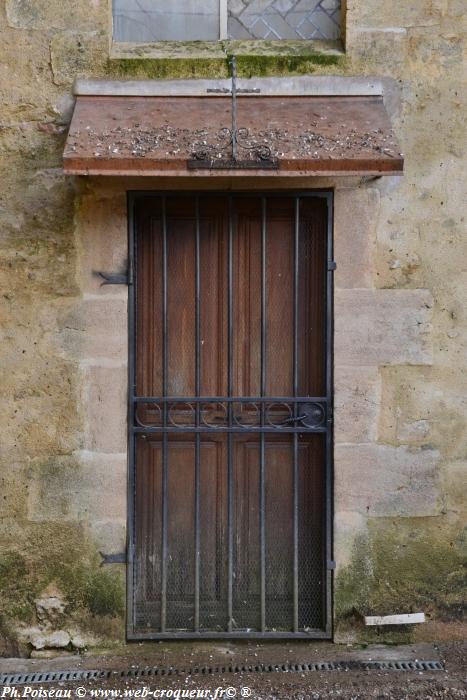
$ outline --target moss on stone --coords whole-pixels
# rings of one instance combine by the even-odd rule
[[[147,58],[137,57],[110,59],[108,69],[111,77],[118,79],[177,79],[206,78],[213,79],[230,77],[230,70],[229,61],[232,54],[226,53],[225,58],[196,58],[192,57],[182,58],[173,57],[167,58]],[[320,68],[338,67],[343,65],[346,57],[336,52],[302,52],[287,53],[252,53],[248,54],[236,53],[238,73],[239,77],[266,76],[275,76],[299,74],[312,74]]]
[[[122,588],[120,577],[113,572],[100,569],[97,557],[93,557],[91,562],[81,561],[56,562],[50,571],[54,579],[58,581],[67,598],[71,609],[75,611],[85,607],[92,615],[104,616],[108,615],[113,616],[122,615],[124,610],[124,592]]]
[[[197,59],[202,58],[206,59],[213,58],[225,58],[225,52],[223,43],[218,41],[176,41],[169,40],[165,41],[143,43],[123,42],[113,42],[111,49],[111,58],[118,59],[136,58],[145,59],[160,59],[169,58]]]
[[[261,40],[228,40],[223,42],[223,46],[227,55],[264,56],[320,56],[333,55],[337,57],[344,55],[341,42],[328,40]]]
[[[0,621],[12,639],[19,623],[34,623],[35,613],[35,601],[52,582],[63,593],[68,619],[104,638],[108,635],[112,638],[122,637],[122,623],[124,608],[124,578],[117,569],[105,570],[100,568],[100,557],[95,548],[83,534],[81,528],[63,523],[43,526],[41,533],[35,532],[26,547],[23,542],[24,555],[10,549],[0,559]]]
[[[5,620],[12,617],[22,622],[29,622],[33,616],[33,602],[37,589],[29,574],[27,564],[25,558],[15,551],[6,551],[0,558],[0,621],[2,627],[6,627]]]
[[[133,43],[117,42],[112,44],[110,55],[112,59],[130,59],[134,58],[155,60],[168,59],[202,60],[216,58],[225,58],[230,55],[259,56],[320,56],[333,55],[337,57],[344,55],[341,41],[309,40],[253,40],[192,41],[164,41],[149,43]]]
[[[109,77],[116,79],[159,79],[224,78],[229,76],[229,67],[226,59],[205,59],[175,58],[155,59],[154,58],[130,58],[109,60],[108,69]]]
[[[312,54],[292,55],[293,56],[279,55],[241,55],[237,56],[238,75],[242,77],[265,76],[303,74],[311,74],[315,72],[317,67],[326,66],[336,66],[343,62],[343,58],[337,55],[317,53]]]
[[[120,582],[114,575],[107,571],[94,571],[88,578],[84,596],[84,602],[92,614],[104,616],[107,615],[113,616],[122,615],[124,611],[124,597]]]
[[[367,535],[356,538],[351,564],[339,572],[336,578],[335,600],[337,620],[345,620],[356,614],[369,614],[382,615],[423,611],[427,616],[443,620],[459,619],[463,616],[467,581],[466,559],[462,550],[462,542],[446,538],[446,531],[431,519],[426,518],[391,521],[384,518],[370,521]]]

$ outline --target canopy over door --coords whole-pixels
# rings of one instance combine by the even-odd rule
[[[126,175],[151,176],[262,175],[275,176],[324,175],[397,175],[403,172],[403,158],[396,143],[382,96],[299,96],[241,95],[236,99],[237,119],[237,161],[232,161],[232,97],[208,94],[204,96],[178,96],[80,95],[77,99],[64,153],[64,171],[71,175]]]

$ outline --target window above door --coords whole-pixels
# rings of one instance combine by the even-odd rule
[[[173,0],[169,3],[164,0],[112,0],[113,30],[114,42],[147,43],[170,41],[180,42],[230,40],[306,41],[315,40],[338,40],[341,34],[341,0],[202,0]]]

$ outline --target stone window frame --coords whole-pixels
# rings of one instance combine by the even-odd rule
[[[123,42],[113,39],[113,0],[108,0],[107,11],[108,15],[109,59],[168,59],[172,58],[193,59],[225,59],[228,55],[261,56],[281,56],[298,57],[308,55],[342,57],[345,53],[347,13],[347,0],[341,0],[341,37],[336,40],[315,39],[309,40],[271,40],[267,39],[249,40],[241,40],[222,38],[217,40],[197,41],[174,41],[170,40],[146,43],[142,42]],[[228,0],[218,0],[225,5]]]

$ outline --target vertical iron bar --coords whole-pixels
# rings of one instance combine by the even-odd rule
[[[324,558],[326,570],[324,579],[326,583],[324,613],[325,628],[329,638],[332,634],[332,590],[333,574],[327,563],[333,558],[332,530],[333,510],[332,494],[333,490],[333,361],[333,274],[330,264],[326,264],[326,326],[325,341],[326,375],[326,394],[328,402],[328,421],[326,433],[325,497],[325,529]],[[330,191],[326,196],[327,206],[327,261],[333,261],[333,195]]]
[[[233,466],[232,451],[233,447],[232,438],[232,433],[229,431],[227,440],[228,442],[228,631],[232,632],[233,612],[233,502]],[[228,397],[232,397],[233,385],[233,285],[233,198],[229,197],[228,254]],[[232,402],[228,402],[228,424],[230,429],[232,426],[232,418],[233,412]]]
[[[266,627],[266,572],[265,559],[266,555],[265,548],[265,436],[262,430],[260,437],[260,587],[261,631],[265,633]],[[261,205],[262,209],[261,214],[261,367],[260,390],[261,397],[264,398],[266,391],[266,198],[262,196]],[[261,427],[263,428],[265,424],[265,406],[264,399],[261,403]]]
[[[199,632],[199,610],[200,588],[200,433],[197,431],[195,439],[195,578],[194,593],[195,597],[194,606],[194,631]],[[196,196],[196,210],[195,214],[196,218],[195,284],[195,322],[196,326],[195,331],[196,356],[195,361],[195,389],[196,397],[200,397],[200,229],[199,196]],[[200,421],[200,404],[196,401],[196,425],[199,429]]]
[[[163,424],[164,430],[163,434],[162,455],[162,531],[162,550],[161,573],[161,632],[165,632],[166,628],[167,606],[167,524],[168,518],[167,507],[168,457],[167,410],[167,402],[164,400],[163,417]],[[166,197],[162,196],[162,227],[163,249],[162,253],[163,261],[163,297],[162,301],[163,321],[163,396],[167,398],[168,362],[168,333],[167,304],[168,300],[167,285],[167,227],[166,204]]]
[[[230,60],[231,67],[232,85],[231,89],[232,97],[232,135],[231,133],[232,141],[232,158],[234,162],[237,158],[237,88],[236,84],[237,74],[237,69],[236,58],[234,55]]]
[[[128,289],[128,326],[129,334],[128,357],[128,414],[129,438],[128,442],[129,456],[128,503],[128,522],[127,547],[128,551],[127,574],[127,600],[128,604],[127,619],[127,636],[133,634],[136,625],[135,614],[135,575],[136,489],[135,469],[136,461],[136,436],[134,432],[135,418],[136,370],[137,324],[136,281],[137,240],[139,235],[136,228],[135,205],[135,199],[129,194],[127,202],[128,208],[128,244],[129,258],[128,262],[130,283]]]
[[[298,632],[298,433],[293,433],[293,628],[294,632]],[[299,254],[299,206],[300,202],[299,197],[295,197],[294,253],[293,309],[293,391],[294,397],[297,397],[298,391],[298,296]],[[297,403],[294,404],[294,416],[297,416]]]

